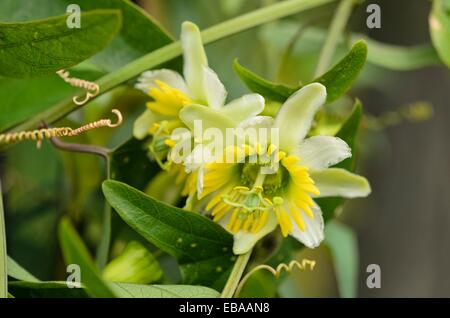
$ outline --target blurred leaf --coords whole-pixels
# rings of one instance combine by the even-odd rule
[[[17,78],[42,76],[53,73],[61,69],[73,66],[92,56],[108,45],[121,27],[121,16],[118,10],[97,10],[81,13],[81,20],[82,28],[67,28],[67,16],[52,17],[48,19],[21,23],[0,23],[0,75]]]
[[[180,285],[142,285],[123,283],[114,283],[114,289],[118,296],[122,298],[217,298],[219,295],[218,291],[202,286]]]
[[[39,279],[38,279],[31,274],[25,269],[15,262],[12,258],[8,256],[7,262],[8,276],[9,276],[17,280],[32,282],[39,282]]]
[[[300,78],[305,80],[312,77],[313,67],[316,63],[317,56],[325,38],[327,30],[317,27],[301,25],[297,22],[293,22],[284,20],[261,28],[261,38],[271,49],[275,51],[273,55],[282,56],[299,29],[303,29],[301,36],[298,40],[298,45],[293,45],[295,46],[288,56],[288,61],[284,61],[282,71],[283,72],[281,77],[289,82],[296,81]],[[350,36],[351,41],[356,41],[362,39],[367,42],[368,50],[367,62],[382,67],[393,70],[404,71],[412,70],[432,65],[440,64],[441,61],[435,49],[429,44],[422,44],[410,46],[403,46],[383,43],[369,38],[362,34],[354,33]],[[340,56],[342,51],[347,49],[347,38],[343,38],[340,42],[335,57]]]
[[[276,279],[271,273],[264,271],[257,271],[248,279],[241,291],[238,298],[272,298],[276,297],[277,291],[277,284]]]
[[[181,192],[183,183],[178,184],[174,184],[174,175],[168,171],[162,170],[150,181],[144,192],[155,199],[166,203],[171,205],[175,205],[181,198]]]
[[[357,77],[364,65],[367,57],[367,44],[362,40],[355,43],[348,54],[325,74],[311,82],[318,82],[324,85],[327,89],[327,103],[333,102],[345,93],[351,86],[354,81]],[[291,95],[302,86],[294,88],[268,81],[250,71],[242,66],[235,60],[234,65],[234,69],[241,79],[252,92],[258,93],[269,99],[281,102],[283,102]]]
[[[429,45],[418,45],[409,47],[387,44],[368,39],[367,41],[369,49],[367,61],[371,63],[388,69],[395,70],[404,71],[416,69],[432,65],[439,64],[440,60],[434,48]]]
[[[298,89],[269,81],[254,73],[248,69],[239,64],[238,60],[236,59],[233,64],[233,67],[236,73],[239,77],[246,85],[252,92],[260,94],[266,98],[279,102],[283,102]]]
[[[5,230],[5,217],[3,203],[3,194],[2,190],[1,181],[0,182],[0,298],[7,298],[8,294],[8,290],[7,285],[8,281],[7,264],[6,237]]]
[[[82,11],[98,9],[119,9],[122,14],[122,22],[123,26],[120,32],[106,49],[93,57],[90,61],[108,71],[115,70],[144,55],[156,49],[171,43],[173,40],[161,26],[141,8],[130,1],[118,0],[76,0]],[[0,21],[24,21],[32,19],[41,19],[60,14],[66,11],[68,5],[75,2],[72,0],[2,0],[2,9],[0,12]],[[177,61],[170,64],[170,68],[181,68],[180,58]]]
[[[367,44],[361,40],[354,44],[349,53],[339,62],[323,75],[312,81],[322,83],[327,89],[327,103],[330,103],[336,100],[348,90],[361,71],[365,64],[367,56]]]
[[[346,298],[354,298],[357,296],[358,276],[358,258],[358,247],[356,235],[352,229],[336,221],[330,221],[325,228],[325,239],[324,243],[329,247],[332,256],[339,290],[341,297]]]
[[[352,112],[339,131],[335,136],[338,137],[345,141],[350,147],[352,152],[352,157],[348,158],[333,167],[343,168],[350,171],[354,171],[356,163],[357,155],[356,145],[355,140],[359,127],[362,114],[362,107],[361,102],[357,100],[355,104]],[[340,197],[329,197],[325,198],[318,198],[314,201],[321,207],[325,221],[326,221],[333,217],[335,211],[337,207],[341,205],[344,201],[344,199]]]
[[[70,200],[66,187],[61,181],[61,161],[57,151],[46,142],[43,142],[41,149],[37,150],[34,143],[30,141],[17,144],[9,148],[6,154],[6,165],[4,171],[4,178],[7,201],[5,200],[9,234],[8,243],[9,255],[39,278],[46,280],[50,279],[55,272],[57,265],[54,261],[59,252],[56,229],[60,216],[64,210],[63,206]]]
[[[107,281],[142,284],[147,284],[158,281],[162,278],[163,273],[157,260],[145,247],[136,241],[132,241],[127,246],[121,255],[114,259],[109,263],[106,266],[103,271],[103,278]]]
[[[88,290],[89,294],[95,297],[106,297],[110,298],[115,296],[108,284],[103,281],[94,264],[89,253],[81,239],[78,235],[68,219],[62,219],[59,225],[59,239],[66,264],[77,264],[81,270],[81,282]]]
[[[211,286],[216,289],[221,289],[235,259],[232,253],[233,237],[219,225],[199,214],[173,207],[158,201],[123,183],[108,180],[103,183],[103,191],[107,200],[123,219],[128,224],[145,238],[162,250],[176,257],[180,265],[185,283]]]
[[[284,263],[289,263],[293,258],[295,252],[300,250],[304,248],[304,245],[294,238],[289,236],[281,239],[277,249],[276,250],[265,263],[271,267],[276,268],[279,264]],[[277,279],[277,285],[282,281],[278,280]]]
[[[132,138],[115,149],[111,157],[111,178],[131,185],[139,189],[144,189],[150,180],[161,170],[157,163],[151,160],[148,156],[148,148],[146,140],[143,141]]]
[[[450,0],[434,0],[431,13],[429,19],[429,23],[431,36],[433,44],[443,62],[447,64],[450,68]]]
[[[209,288],[200,286],[178,285],[143,285],[123,283],[110,283],[118,297],[123,298],[215,298],[219,296],[218,292]],[[85,288],[68,288],[66,282],[60,281],[36,282],[11,282],[9,285],[11,291],[14,296],[20,298],[85,298],[89,297]]]

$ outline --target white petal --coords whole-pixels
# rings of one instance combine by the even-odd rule
[[[302,243],[309,248],[313,248],[318,247],[324,238],[324,222],[321,209],[317,206],[313,206],[312,210],[314,217],[312,219],[302,212],[302,217],[305,223],[305,230],[303,231],[297,226],[293,219],[291,221],[294,227],[293,232],[291,235]]]
[[[275,126],[279,128],[280,144],[281,149],[286,152],[291,152],[295,150],[308,132],[311,126],[314,116],[319,108],[326,102],[326,87],[319,83],[313,83],[303,87],[292,95],[281,107],[275,119]]]
[[[336,196],[348,198],[365,197],[370,194],[371,190],[370,186],[366,178],[352,173],[344,169],[336,168],[327,168],[329,169],[313,170],[310,173],[311,178],[313,179],[320,192],[319,197],[323,197]]]
[[[185,158],[184,163],[186,168],[186,172],[190,173],[202,169],[199,172],[203,173],[203,165],[212,161],[214,158],[212,154],[208,145],[198,144],[194,148],[190,154]],[[199,177],[200,179],[200,174]],[[203,182],[203,178],[202,179]]]
[[[184,80],[180,74],[174,71],[166,69],[162,69],[158,70],[153,70],[147,71],[142,73],[138,79],[138,83],[134,86],[147,94],[149,92],[150,88],[157,87],[155,80],[159,80],[174,88],[175,88],[187,94],[189,93],[187,86]]]
[[[206,98],[206,102],[208,106],[216,110],[222,108],[226,100],[227,92],[224,86],[221,82],[216,73],[210,68],[205,66],[203,69],[204,75],[204,91]]]
[[[270,213],[266,223],[257,233],[253,233],[245,231],[240,231],[234,234],[234,238],[233,253],[237,255],[246,253],[251,250],[258,241],[263,237],[275,230],[278,224],[276,218],[275,213]]]
[[[264,99],[261,95],[257,94],[248,94],[234,100],[226,105],[221,111],[223,113],[228,116],[233,120],[238,123],[248,119],[251,119],[255,116],[261,113],[264,109],[265,103]]]
[[[314,136],[304,140],[294,153],[300,158],[300,164],[305,165],[310,168],[315,169],[320,169],[327,168],[338,163],[347,158],[351,157],[351,150],[347,143],[340,138],[329,136]]]
[[[157,116],[151,111],[147,109],[144,113],[139,116],[134,123],[133,128],[133,136],[138,139],[142,139],[146,137],[148,135],[148,131],[149,129],[153,124],[154,123],[158,121]]]
[[[196,25],[190,22],[185,22],[182,24],[181,41],[183,51],[184,67],[184,77],[191,92],[193,98],[197,101],[206,101],[206,96],[204,90],[204,66],[208,66],[207,58],[203,46],[200,31]]]
[[[208,107],[199,105],[189,105],[182,108],[179,114],[180,119],[184,122],[186,126],[194,132],[194,137],[201,140],[203,136],[207,131],[209,129],[218,129],[222,133],[223,137],[226,136],[226,128],[232,128],[236,125],[231,119],[219,112],[215,111]],[[201,124],[201,127],[198,126]]]
[[[263,128],[267,128],[269,129],[273,127],[274,123],[274,118],[269,116],[256,116],[247,119],[241,122],[237,127],[245,129],[250,128],[256,129]]]
[[[198,171],[196,187],[197,191],[197,198],[200,199],[202,194],[204,183],[204,167],[203,165],[199,167]]]

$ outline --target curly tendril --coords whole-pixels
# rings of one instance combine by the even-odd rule
[[[317,263],[313,260],[304,259],[300,262],[293,259],[289,264],[281,263],[275,268],[265,264],[262,264],[255,267],[246,274],[239,283],[235,293],[234,297],[238,297],[243,287],[249,278],[255,273],[260,270],[264,270],[269,271],[272,275],[278,279],[283,271],[290,273],[295,267],[296,267],[302,271],[304,271],[308,269],[312,271]]]
[[[34,140],[38,142],[44,139],[49,139],[55,137],[70,137],[79,135],[87,131],[103,127],[107,127],[114,128],[120,125],[123,121],[123,117],[120,111],[116,109],[111,110],[117,116],[117,120],[114,124],[110,119],[101,119],[97,121],[87,124],[75,129],[69,127],[49,128],[45,128],[29,131],[25,131],[1,134],[0,135],[0,144],[6,144],[28,140]]]
[[[99,85],[93,82],[73,77],[70,77],[70,73],[63,69],[56,72],[63,80],[71,85],[71,86],[85,89],[87,90],[86,94],[82,100],[80,96],[74,96],[73,101],[75,104],[80,106],[84,104],[94,97],[97,96],[100,90]]]

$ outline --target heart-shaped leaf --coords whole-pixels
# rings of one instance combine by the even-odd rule
[[[198,284],[212,287],[218,290],[222,287],[236,257],[232,253],[233,237],[221,227],[202,215],[177,208],[156,200],[133,188],[121,182],[108,180],[103,183],[103,192],[110,205],[114,208],[124,221],[145,238],[162,250],[176,257],[180,265],[185,283],[190,284]]]

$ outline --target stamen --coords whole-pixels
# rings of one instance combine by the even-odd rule
[[[175,146],[176,145],[176,141],[171,139],[166,139],[164,142],[164,144],[171,148]]]
[[[271,143],[267,151],[268,154],[271,155],[276,151],[277,147],[276,145],[272,144]]]

